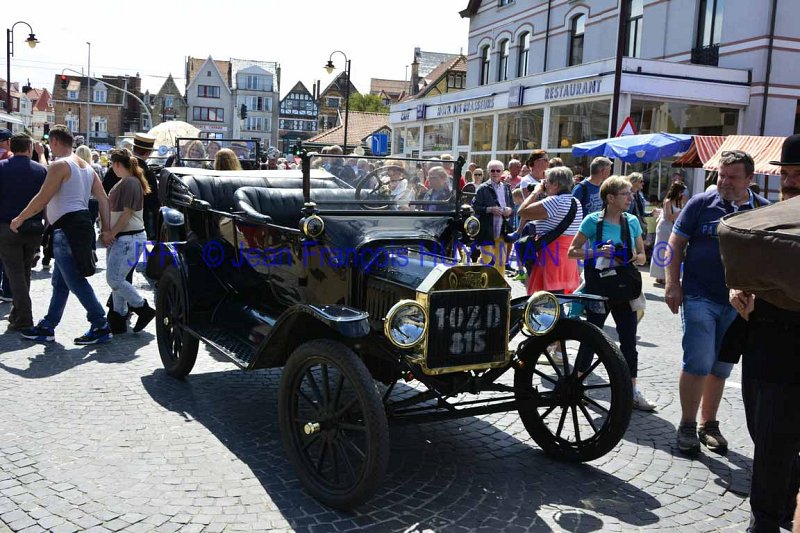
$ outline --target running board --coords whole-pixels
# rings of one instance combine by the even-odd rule
[[[233,334],[226,330],[212,326],[194,327],[192,330],[201,340],[227,357],[237,365],[244,369],[248,368],[256,356],[256,349],[248,342]]]

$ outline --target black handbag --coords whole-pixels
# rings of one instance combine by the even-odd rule
[[[595,265],[595,259],[586,260],[584,272],[586,283],[585,293],[607,297],[611,305],[627,302],[638,298],[642,291],[642,281],[641,274],[636,266],[628,260],[628,255],[626,252],[624,264],[602,270],[598,270]],[[623,242],[630,243],[630,247],[626,250],[629,253],[635,250],[635,244],[631,238],[629,226],[624,213],[621,213],[621,236]],[[603,218],[599,218],[597,229],[597,240],[602,244]]]
[[[44,232],[44,224],[41,213],[27,219],[19,226],[18,231],[19,235],[37,235],[41,236]]]

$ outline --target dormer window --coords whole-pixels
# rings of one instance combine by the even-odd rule
[[[78,91],[67,91],[67,99],[70,100],[78,100]]]
[[[106,103],[107,101],[107,91],[104,89],[95,88],[94,92],[93,97],[94,102],[101,103]]]

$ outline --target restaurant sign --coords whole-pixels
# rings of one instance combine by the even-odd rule
[[[566,99],[599,94],[601,90],[601,79],[587,81],[579,81],[560,84],[544,88],[544,99],[545,101]]]

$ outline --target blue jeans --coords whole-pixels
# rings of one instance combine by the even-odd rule
[[[146,235],[144,231],[134,235],[119,236],[107,251],[107,262],[106,279],[109,286],[112,290],[113,310],[122,315],[127,314],[128,306],[136,308],[141,307],[144,301],[132,284],[126,280],[126,277],[138,260],[145,248]]]
[[[40,325],[55,328],[61,321],[70,292],[76,295],[81,304],[87,310],[87,317],[93,328],[101,328],[107,325],[104,309],[99,302],[88,280],[79,273],[66,236],[62,230],[55,230],[53,236],[53,255],[55,262],[51,277],[51,282],[53,289],[47,315],[41,320]]]
[[[721,304],[700,296],[685,296],[681,309],[681,316],[684,330],[682,343],[683,351],[683,371],[696,376],[706,376],[710,373],[719,378],[726,379],[730,375],[733,365],[717,360],[724,334],[737,315],[736,310],[728,303]]]

